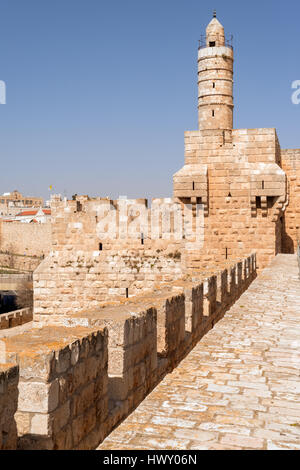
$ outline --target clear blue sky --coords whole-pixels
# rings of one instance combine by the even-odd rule
[[[235,128],[276,127],[283,148],[300,148],[300,107],[291,103],[291,82],[300,78],[299,0],[276,2],[272,0],[244,2],[237,1],[161,0],[0,0],[1,14],[0,39],[0,78],[7,84],[7,105],[0,105],[0,141],[1,163],[0,192],[18,189],[25,194],[47,197],[49,184],[53,184],[55,192],[66,193],[69,198],[73,193],[116,197],[120,194],[132,197],[163,197],[172,194],[172,176],[184,163],[183,131],[197,129],[197,41],[211,19],[214,7],[227,33],[234,34],[235,62]]]

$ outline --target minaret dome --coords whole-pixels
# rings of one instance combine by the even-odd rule
[[[225,44],[225,37],[224,28],[217,18],[215,16],[208,25],[206,29],[206,43],[207,47],[213,47],[213,45],[217,47],[226,45]]]

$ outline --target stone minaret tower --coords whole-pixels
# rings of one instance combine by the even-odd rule
[[[224,29],[216,17],[216,12],[214,12],[214,17],[207,27],[206,32],[206,41],[200,42],[198,56],[198,94],[199,130],[214,129],[232,130],[233,126],[233,49],[225,39]]]

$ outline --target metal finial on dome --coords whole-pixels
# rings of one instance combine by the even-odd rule
[[[213,17],[216,18],[216,10],[214,10],[213,13]]]

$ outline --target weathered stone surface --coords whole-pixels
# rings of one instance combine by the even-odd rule
[[[55,381],[50,384],[46,384],[41,382],[19,382],[19,397],[18,406],[21,411],[26,412],[38,412],[45,413],[53,411],[57,407],[59,400],[59,386],[58,381]]]
[[[33,329],[22,334],[3,338],[7,358],[13,353],[20,370],[20,381],[15,383],[15,408],[10,411],[10,422],[15,424],[15,431],[18,430],[19,441],[18,446],[23,449],[70,449],[77,445],[92,431],[101,425],[101,431],[98,435],[98,444],[106,433],[108,408],[107,391],[108,386],[107,373],[107,331],[103,329],[81,328],[52,328],[47,327]],[[8,413],[8,407],[0,412],[0,423]],[[6,385],[4,397],[9,397],[9,389]],[[16,425],[12,416],[16,410]],[[16,432],[13,447],[16,448]],[[0,408],[1,406],[1,387],[0,389]],[[94,442],[98,434],[94,433]],[[12,393],[10,399],[14,399]],[[17,402],[18,390],[19,397]]]

